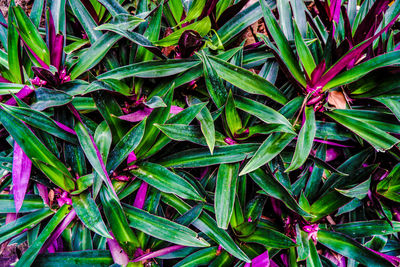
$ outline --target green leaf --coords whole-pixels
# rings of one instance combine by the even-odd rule
[[[166,167],[187,168],[203,167],[204,166],[215,165],[223,163],[233,163],[241,161],[253,155],[259,144],[250,144],[229,145],[229,146],[216,147],[213,154],[211,156],[209,149],[203,148],[192,149],[179,152],[167,157],[163,157],[158,163]]]
[[[267,26],[268,30],[276,44],[276,45],[279,50],[281,54],[282,59],[287,67],[298,82],[305,87],[306,83],[304,76],[299,66],[298,61],[293,52],[290,46],[288,41],[279,26],[266,0],[260,0],[261,5],[266,26]]]
[[[163,125],[153,124],[158,128],[169,138],[173,140],[182,141],[188,141],[202,145],[207,146],[207,143],[201,131],[199,126],[190,125],[174,124],[165,124]],[[223,134],[216,132],[216,145],[226,145]]]
[[[238,247],[232,239],[227,232],[217,226],[217,224],[207,213],[203,212],[192,224],[194,226],[206,235],[215,241],[219,244],[228,252],[234,256],[246,262],[251,262],[247,255]],[[163,193],[163,201],[167,204],[173,207],[181,214],[185,213],[192,208],[182,200],[177,197],[173,195]]]
[[[309,239],[308,241],[310,250],[310,254],[307,258],[306,260],[307,266],[314,267],[323,267],[323,266],[320,259],[315,245],[312,239]]]
[[[344,256],[357,261],[367,266],[393,266],[390,262],[386,260],[382,257],[376,254],[372,251],[364,247],[360,244],[346,236],[342,234],[338,233],[330,232],[323,230],[318,230],[318,241],[325,246]]]
[[[69,132],[67,132],[58,126],[55,121],[41,112],[28,108],[20,107],[16,107],[7,105],[3,105],[3,108],[8,112],[17,118],[32,126],[55,136],[69,142],[73,143],[77,143],[77,139],[76,136]]]
[[[38,237],[28,249],[24,252],[22,256],[19,260],[16,265],[18,267],[31,266],[44,243],[69,212],[70,212],[71,206],[66,204],[61,207],[48,223]]]
[[[291,133],[295,133],[292,128],[291,124],[285,116],[271,108],[256,101],[252,100],[248,98],[240,97],[235,97],[235,106],[240,109],[252,115],[269,124],[280,124],[287,127],[287,132]]]
[[[217,253],[218,247],[211,247],[209,248],[202,249],[198,251],[197,251],[186,257],[182,260],[175,264],[174,267],[180,267],[201,266],[209,266],[210,261],[217,257]]]
[[[214,121],[212,117],[210,112],[207,107],[204,107],[196,116],[197,119],[200,123],[201,130],[204,136],[208,146],[210,150],[210,153],[213,154],[213,152],[215,144],[215,130]]]
[[[258,149],[254,155],[251,159],[245,166],[239,174],[242,175],[249,173],[255,170],[261,166],[266,164],[276,156],[294,139],[295,135],[290,133],[273,133],[268,137]]]
[[[315,216],[312,221],[316,221],[330,214],[346,204],[352,200],[352,198],[347,197],[335,191],[333,191],[328,193],[321,197],[312,204],[309,212]]]
[[[269,195],[284,202],[286,206],[297,213],[302,216],[311,216],[300,207],[293,197],[283,185],[279,183],[276,179],[261,169],[257,169],[256,171],[250,173],[249,175],[257,185],[261,187],[267,195]]]
[[[114,262],[112,258],[111,254],[109,250],[87,250],[85,251],[62,252],[52,253],[46,253],[38,255],[33,264],[35,266],[51,267],[56,266],[100,266],[111,266]]]
[[[35,55],[37,57],[48,66],[50,66],[50,53],[44,41],[40,35],[38,31],[32,22],[21,7],[17,6],[12,8],[15,18],[17,25],[18,31],[20,35],[24,42]],[[38,65],[41,66],[41,64]]]
[[[226,122],[230,131],[231,135],[234,136],[238,131],[242,129],[242,123],[240,117],[236,108],[232,93],[232,91],[230,91],[226,102],[225,109],[225,116]]]
[[[357,119],[348,117],[341,114],[335,110],[330,112],[326,112],[327,115],[341,124],[352,131],[371,144],[376,150],[380,151],[384,151],[389,149],[400,141],[387,133],[376,127],[370,124],[368,124]]]
[[[382,55],[377,56],[367,61],[357,65],[350,69],[336,76],[332,79],[324,86],[324,90],[328,90],[328,89],[344,85],[357,80],[361,78],[370,72],[376,69],[396,64],[400,64],[400,51],[395,51],[393,52],[389,52]]]
[[[369,179],[351,188],[347,189],[335,189],[339,192],[344,195],[348,197],[362,199],[366,197],[369,190],[370,189],[371,179]]]
[[[121,36],[111,32],[103,35],[95,41],[89,49],[79,57],[77,64],[73,67],[70,76],[73,81],[75,79],[87,70],[93,67],[97,64],[103,59],[106,54],[112,47],[121,37]]]
[[[394,221],[389,222],[381,220],[371,220],[369,221],[363,221],[346,223],[334,225],[329,226],[333,231],[342,233],[353,238],[359,238],[375,236],[384,235],[388,235],[400,232],[400,222]]]
[[[21,233],[26,229],[30,229],[34,227],[39,223],[48,217],[54,214],[52,210],[47,207],[28,214],[17,219],[16,220],[3,225],[0,228],[0,244],[13,237]],[[21,211],[22,213],[22,208]]]
[[[19,212],[22,213],[26,213],[36,211],[36,210],[45,208],[46,206],[43,201],[43,200],[40,196],[36,195],[32,195],[26,194],[21,208]],[[0,213],[16,213],[15,210],[14,199],[13,195],[9,194],[0,194]]]
[[[193,231],[186,227],[166,219],[149,213],[140,209],[136,208],[132,206],[124,205],[124,209],[129,220],[130,226],[146,233],[156,238],[184,246],[205,247],[209,245],[205,240],[201,238]]]
[[[242,242],[251,243],[257,243],[265,246],[269,248],[275,248],[284,249],[296,246],[296,243],[291,240],[290,238],[283,234],[277,231],[271,229],[265,228],[257,228],[255,232],[249,236],[243,238],[239,238]]]
[[[272,84],[265,79],[256,74],[252,72],[237,66],[233,65],[222,60],[216,57],[209,56],[210,61],[218,76],[237,87],[249,93],[254,94],[264,95],[281,104],[285,104],[287,101],[286,97]]]
[[[161,61],[156,61],[142,62],[117,68],[99,75],[96,79],[122,79],[130,77],[152,78],[156,78],[174,75],[185,71],[194,67],[201,62],[197,60],[177,59],[171,59],[173,60]]]
[[[300,33],[298,26],[295,21],[293,21],[294,29],[296,50],[297,50],[300,60],[305,70],[308,75],[308,77],[310,77],[316,66],[315,62],[310,50],[309,49],[305,43],[303,38],[301,34]]]
[[[57,106],[61,106],[71,102],[74,98],[70,95],[65,93],[59,90],[50,89],[42,87],[35,90],[36,98],[37,101],[31,105],[31,108],[35,110],[41,111],[51,107]]]
[[[107,229],[107,228],[102,219],[98,208],[94,200],[90,197],[89,193],[82,193],[77,196],[72,196],[72,203],[75,210],[78,216],[87,228],[98,234],[107,238],[112,238]]]
[[[398,100],[399,99],[388,97],[378,97],[374,99],[380,102],[389,108],[397,118],[399,121],[400,119],[400,104]]]
[[[135,234],[129,226],[127,219],[121,205],[119,201],[108,188],[102,186],[100,192],[100,196],[101,202],[104,208],[104,213],[107,219],[109,225],[115,238],[127,254],[132,256],[136,249],[141,246]]]
[[[99,150],[102,157],[104,163],[106,163],[110,149],[112,141],[112,135],[109,127],[106,121],[102,121],[96,129],[94,136],[94,139],[95,143]]]
[[[218,108],[220,108],[225,104],[227,96],[226,89],[223,83],[217,74],[217,73],[210,61],[210,60],[202,50],[202,54],[198,54],[203,63],[203,72],[206,85],[208,91],[211,97],[211,98],[217,107]]]
[[[107,170],[110,172],[114,171],[122,162],[138,145],[140,143],[144,133],[146,121],[144,120],[136,125],[121,139],[110,153],[107,164]]]
[[[184,31],[189,30],[194,30],[200,34],[202,36],[204,36],[210,31],[211,27],[211,22],[209,17],[206,17],[201,20],[188,25],[180,29],[175,31],[169,35],[162,39],[154,42],[155,45],[159,46],[166,47],[174,45],[177,45],[178,42],[180,37]]]
[[[98,39],[102,37],[102,32],[94,29],[98,26],[97,25],[93,18],[80,0],[70,0],[69,3],[73,13],[78,20],[81,24],[90,41],[91,44],[95,43]]]
[[[10,8],[10,11],[8,15],[7,41],[8,63],[9,69],[13,79],[11,81],[15,82],[20,84],[23,83],[23,76],[22,65],[20,61],[20,38],[17,30],[15,25],[16,19],[12,8]],[[12,0],[10,2],[10,7],[15,7],[15,2]]]
[[[139,168],[131,171],[133,175],[146,182],[150,185],[158,189],[163,192],[169,193],[173,193],[183,198],[191,199],[195,200],[204,201],[200,195],[194,187],[187,181],[183,178],[172,172],[160,165],[148,162],[144,162],[140,164]]]
[[[91,164],[93,168],[96,172],[103,180],[109,187],[112,187],[111,181],[106,170],[102,157],[95,143],[93,138],[90,134],[85,126],[79,121],[77,121],[74,128],[82,148],[88,160]]]
[[[27,156],[35,163],[37,167],[43,171],[50,179],[66,191],[72,191],[75,187],[75,183],[71,175],[66,167],[57,157],[52,154],[26,125],[3,109],[0,109],[0,121],[6,129],[22,149]],[[40,168],[43,164],[38,163],[39,161],[44,163],[53,168],[61,175],[57,177],[52,176],[53,172],[48,172],[48,168]]]
[[[129,15],[129,12],[124,8],[120,5],[119,1],[111,0],[99,0],[99,1],[110,13],[113,17],[117,17],[121,15]]]
[[[219,168],[218,173],[215,192],[214,202],[215,214],[218,227],[223,229],[227,229],[232,215],[234,204],[237,185],[238,176],[239,168],[239,163],[233,164],[221,164]]]
[[[316,131],[316,126],[314,108],[313,106],[307,106],[304,111],[305,115],[305,121],[299,133],[298,139],[293,157],[290,165],[285,172],[287,172],[295,170],[302,166],[307,159],[309,155],[312,148],[313,143]]]

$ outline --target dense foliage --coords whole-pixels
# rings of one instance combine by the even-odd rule
[[[28,248],[17,261],[16,266],[118,266],[399,266],[400,198],[400,32],[396,23],[400,14],[400,0],[315,0],[262,0],[255,2],[244,0],[172,0],[152,2],[147,0],[126,1],[108,0],[35,0],[29,14],[11,2],[7,19],[0,15],[0,98],[0,155],[0,240],[2,251],[10,244],[27,242]]]

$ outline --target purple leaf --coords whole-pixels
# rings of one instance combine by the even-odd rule
[[[265,252],[259,255],[253,259],[252,260],[251,264],[249,263],[247,263],[243,266],[246,267],[251,267],[249,266],[256,267],[269,267],[270,265],[270,263],[268,251],[265,251]]]
[[[136,122],[141,121],[151,114],[151,113],[153,109],[145,107],[143,110],[139,110],[129,114],[118,117],[121,119],[124,120],[131,122]]]
[[[39,183],[36,184],[39,192],[39,194],[42,198],[45,204],[49,205],[48,191],[47,187]]]
[[[389,6],[390,1],[392,0],[381,0],[379,1],[375,1],[374,3],[363,20],[358,26],[356,31],[354,35],[354,40],[356,44],[357,44],[368,38],[372,36],[375,31],[382,20],[383,19],[383,15],[382,15]],[[370,26],[374,25],[374,27]]]
[[[180,245],[176,245],[172,246],[161,249],[160,250],[148,253],[134,259],[133,262],[136,262],[148,260],[153,258],[162,256],[184,248],[184,246]]]
[[[370,46],[373,42],[375,40],[391,26],[396,20],[399,17],[400,13],[398,13],[389,24],[380,31],[372,37],[360,44],[356,46],[352,49],[345,55],[326,72],[317,83],[314,87],[324,86],[332,79],[338,74],[350,63],[359,57],[364,50]]]
[[[134,162],[138,159],[137,158],[135,154],[133,150],[132,153],[131,151],[127,158],[127,165],[132,165],[130,164]]]
[[[325,59],[318,64],[314,70],[311,75],[311,87],[315,87],[314,86],[321,77],[325,71],[326,70],[326,66]]]
[[[44,68],[36,67],[32,67],[32,70],[35,74],[40,79],[47,82],[50,85],[54,87],[60,83],[56,76],[50,71],[48,69]]]
[[[240,1],[233,5],[232,5],[225,10],[220,16],[218,20],[218,26],[220,27],[230,20],[231,19],[238,13],[242,10],[242,8],[250,1],[248,0],[240,0]]]
[[[125,252],[120,246],[116,240],[112,232],[110,230],[110,234],[114,237],[114,239],[107,239],[107,242],[113,259],[115,264],[120,264],[118,265],[126,266],[129,262],[129,258],[127,254]]]
[[[133,206],[139,209],[143,209],[144,203],[145,203],[148,186],[149,185],[145,182],[142,182],[142,183],[139,189],[135,198]]]
[[[60,70],[63,53],[64,40],[64,36],[60,34],[57,34],[55,38],[54,42],[51,46],[51,64],[57,68],[59,70]]]
[[[204,43],[203,39],[199,33],[193,30],[185,30],[180,37],[177,48],[178,48],[178,54],[176,58],[186,58],[190,57],[204,45]]]
[[[19,92],[15,94],[16,96],[17,97],[22,100],[27,97],[32,93],[34,92],[34,90],[27,86],[24,86]],[[17,104],[15,99],[13,98],[11,98],[4,103],[8,105],[15,106]]]
[[[170,109],[170,114],[174,114],[175,115],[179,113],[184,110],[184,109],[178,106],[172,105]]]
[[[12,168],[13,191],[16,213],[18,213],[23,203],[29,180],[31,172],[32,163],[30,159],[26,155],[18,144],[14,142],[13,167]]]
[[[204,8],[199,18],[198,19],[200,20],[205,17],[209,16],[211,14],[215,7],[218,2],[218,0],[207,0],[205,4]]]
[[[11,82],[3,77],[0,76],[0,83],[11,83]]]
[[[340,15],[341,0],[331,0],[331,6],[330,8],[332,21],[339,23]]]
[[[70,133],[76,135],[76,132],[72,129],[65,125],[57,121],[54,122],[59,126],[59,127],[65,131]]]
[[[52,245],[62,233],[74,219],[76,217],[76,213],[74,209],[72,209],[64,219],[57,227],[52,233],[50,237],[48,238],[43,246],[40,251],[42,253],[44,253],[50,245]]]

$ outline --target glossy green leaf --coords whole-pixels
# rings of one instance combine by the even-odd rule
[[[226,122],[230,131],[231,135],[234,136],[237,132],[241,130],[243,126],[242,125],[241,119],[237,110],[236,109],[235,103],[233,98],[232,91],[230,91],[228,97],[225,107],[225,116]]]
[[[279,232],[271,229],[263,228],[258,228],[254,233],[249,236],[240,239],[242,242],[257,243],[265,246],[271,248],[277,248],[284,249],[296,246],[296,243],[291,240],[290,238]]]
[[[72,143],[77,143],[77,137],[71,133],[66,131],[59,127],[55,121],[41,112],[28,108],[20,107],[16,107],[7,105],[3,105],[3,108],[8,112],[17,118],[34,127],[40,129],[57,137]]]
[[[227,96],[226,89],[222,81],[218,76],[216,71],[210,61],[210,60],[203,50],[202,54],[199,54],[201,59],[203,63],[203,73],[207,89],[211,97],[211,98],[217,107],[218,108],[220,108],[225,104]]]
[[[217,226],[217,224],[207,213],[203,212],[199,217],[199,218],[192,223],[195,227],[212,239],[222,246],[228,252],[237,258],[247,262],[251,261],[248,257],[235,243],[232,239],[227,232]],[[173,195],[167,194],[163,194],[163,201],[169,205],[173,207],[181,214],[185,213],[192,208],[182,200],[177,197]]]
[[[364,221],[352,222],[334,225],[330,226],[333,231],[344,234],[353,238],[358,238],[382,235],[387,235],[395,233],[400,232],[400,223],[396,221],[392,221],[390,225],[387,221],[379,220],[371,220],[369,221]]]
[[[256,171],[250,173],[249,175],[253,180],[256,184],[262,188],[266,194],[278,199],[285,203],[286,206],[299,214],[303,216],[309,216],[309,214],[302,209],[300,207],[293,197],[282,184],[281,184],[273,177],[261,169],[257,169]]]
[[[209,245],[205,240],[201,238],[193,231],[186,227],[161,217],[153,215],[147,212],[132,206],[125,205],[124,209],[128,218],[130,222],[130,226],[146,233],[156,238],[177,244],[185,246],[205,247]]]
[[[6,129],[22,149],[27,156],[35,163],[37,167],[43,171],[52,181],[67,191],[72,191],[75,187],[75,183],[71,175],[65,165],[46,148],[43,144],[24,123],[14,117],[3,109],[0,109],[0,121]],[[54,172],[47,169],[49,168],[40,168],[43,164],[38,163],[39,161],[57,170],[58,174],[58,178],[53,176]]]
[[[376,150],[380,151],[384,151],[389,149],[399,142],[399,140],[378,128],[370,124],[367,124],[357,119],[352,118],[345,116],[334,110],[330,112],[326,112],[327,115],[355,133],[364,139],[372,145],[373,145]]]
[[[30,51],[35,54],[35,57],[37,57],[48,66],[50,66],[50,54],[48,49],[45,43],[40,35],[38,31],[23,9],[19,6],[13,8],[13,12],[15,16],[15,19],[17,24],[18,32],[24,42],[29,48]]]
[[[286,172],[292,171],[302,166],[308,157],[312,148],[313,143],[316,131],[315,115],[314,111],[314,107],[310,107],[306,106],[304,111],[305,115],[305,121],[299,133],[298,139],[295,150],[290,166],[286,170]]]
[[[396,64],[400,64],[400,51],[391,52],[381,55],[377,56],[367,61],[357,65],[354,67],[336,76],[332,79],[324,86],[324,90],[328,90],[328,89],[344,85],[357,80],[361,78],[370,72],[376,69]]]
[[[194,30],[196,31],[202,36],[206,35],[210,30],[211,28],[211,22],[209,17],[206,17],[201,20],[188,25],[180,29],[175,31],[169,35],[162,39],[154,42],[155,45],[165,47],[175,45],[177,45],[178,42],[180,37],[185,30]]]
[[[153,163],[145,162],[140,164],[139,168],[135,169],[131,171],[137,177],[163,192],[169,193],[173,193],[183,198],[198,200],[202,201],[203,199],[194,187],[187,181],[183,178],[172,172],[160,165]]]
[[[48,217],[54,214],[53,211],[46,207],[21,217],[0,227],[0,244],[13,237],[21,233],[26,229],[30,229],[34,227],[39,223]]]
[[[305,43],[303,38],[295,21],[293,21],[294,27],[294,31],[295,43],[297,51],[299,55],[300,60],[308,76],[310,77],[316,66],[315,62],[310,50],[309,49]],[[297,0],[294,1],[297,2]]]
[[[227,229],[232,215],[234,204],[237,185],[238,176],[239,168],[239,164],[238,163],[234,164],[221,164],[219,168],[218,173],[215,192],[214,204],[216,219],[218,226],[223,229]]]
[[[112,47],[112,46],[122,37],[118,35],[110,32],[103,35],[94,42],[90,48],[84,53],[80,56],[76,65],[72,69],[71,74],[70,72],[71,79],[75,79],[87,70],[93,67],[97,64],[103,59],[106,54]]]
[[[107,188],[103,186],[100,191],[100,196],[101,202],[104,208],[104,213],[107,219],[109,225],[115,238],[119,244],[124,250],[129,255],[133,255],[136,249],[141,246],[135,234],[129,226],[126,216],[119,201],[114,196]]]
[[[279,124],[283,125],[287,128],[287,132],[294,133],[291,123],[287,119],[287,118],[280,113],[269,107],[251,99],[242,97],[235,97],[235,103],[236,107],[252,115],[269,124]]]
[[[56,228],[70,211],[71,206],[67,205],[63,205],[56,213],[47,224],[36,240],[33,243],[24,253],[15,266],[19,267],[26,266],[30,266],[34,261],[41,248],[45,242]]]
[[[290,133],[273,133],[263,142],[249,162],[245,166],[241,171],[239,175],[243,175],[251,172],[257,169],[261,166],[267,163],[276,156],[294,139],[295,135]]]
[[[367,249],[357,242],[342,234],[338,233],[330,232],[322,230],[318,230],[318,241],[327,247],[347,257],[355,260],[365,265],[370,266],[394,266],[382,257]]]
[[[174,267],[183,267],[198,266],[202,266],[206,265],[209,266],[210,261],[214,259],[217,255],[217,251],[218,247],[212,247],[204,249],[203,249],[196,252],[192,254],[175,264]]]
[[[254,94],[264,95],[279,103],[284,104],[287,102],[286,97],[272,84],[265,79],[252,72],[237,66],[233,65],[222,60],[216,57],[209,56],[210,61],[218,76],[227,81],[235,86],[240,88],[245,91],[249,93]]]
[[[42,198],[36,195],[26,194],[21,208],[19,212],[22,213],[32,212],[41,209],[45,208],[46,206],[43,201]],[[15,208],[13,195],[9,194],[0,194],[0,213],[15,213]]]
[[[210,153],[213,154],[215,143],[215,130],[214,121],[212,117],[210,112],[207,107],[204,107],[196,116],[197,119],[200,123],[201,130],[204,136],[208,146],[210,150]]]
[[[107,228],[102,219],[98,208],[95,202],[88,193],[82,193],[77,196],[72,196],[72,203],[75,211],[78,216],[87,228],[98,234],[107,238],[112,238],[107,229]]]
[[[58,266],[62,267],[67,266],[74,266],[78,265],[87,266],[93,266],[106,267],[112,265],[114,261],[113,260],[111,254],[108,250],[89,250],[85,251],[62,252],[52,253],[46,253],[38,255],[32,265],[39,266],[50,267],[54,266]]]
[[[304,86],[307,85],[303,74],[299,66],[297,58],[295,57],[287,39],[283,33],[276,20],[266,0],[260,0],[261,6],[263,13],[264,19],[269,32],[275,42],[277,47],[281,54],[282,59],[287,67],[298,82]]]
[[[158,161],[158,163],[166,167],[189,168],[206,166],[219,164],[224,163],[233,163],[241,161],[252,156],[257,148],[258,148],[259,144],[252,144],[244,144],[216,147],[213,154],[211,155],[209,150],[205,148],[196,149],[192,149],[176,153],[170,156],[165,157]]]

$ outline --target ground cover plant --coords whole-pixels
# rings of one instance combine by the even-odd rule
[[[68,0],[35,0],[28,13],[11,1],[7,18],[0,14],[0,143],[0,252],[15,244],[27,244],[18,256],[15,266],[344,266],[399,266],[400,198],[400,33],[399,29],[400,1],[378,0],[318,0],[314,1],[292,0],[170,0],[166,1]]]

